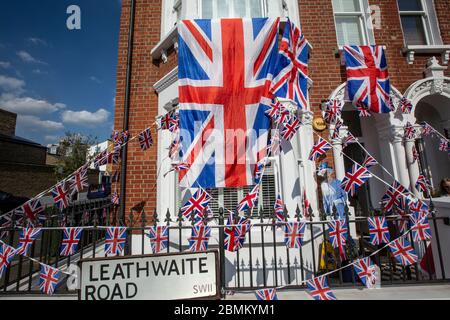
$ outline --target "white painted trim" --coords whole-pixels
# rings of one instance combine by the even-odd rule
[[[177,66],[173,69],[167,74],[153,85],[153,87],[158,94],[167,88],[178,80],[178,66]]]

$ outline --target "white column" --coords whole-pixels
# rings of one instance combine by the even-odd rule
[[[392,133],[391,139],[394,149],[394,154],[398,177],[396,177],[402,185],[406,187],[410,185],[409,172],[408,174],[406,159],[405,149],[403,145],[403,141],[404,133],[403,127],[395,126],[392,128],[391,135]]]
[[[345,175],[345,169],[344,158],[342,154],[343,146],[342,144],[343,138],[348,132],[347,127],[343,127],[340,129],[339,136],[336,138],[331,140],[331,141],[333,152],[334,167],[336,176],[337,179],[342,181],[344,179]],[[334,132],[334,126],[333,124],[332,129]]]
[[[416,196],[420,197],[421,193],[416,189],[415,184],[420,173],[419,172],[418,160],[414,160],[413,149],[415,145],[415,136],[414,138],[405,140],[406,158],[407,163],[410,182],[410,189]]]

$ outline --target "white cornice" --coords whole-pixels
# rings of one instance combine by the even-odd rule
[[[153,87],[158,94],[167,88],[178,80],[178,66],[177,66],[173,69],[167,74],[153,85]]]

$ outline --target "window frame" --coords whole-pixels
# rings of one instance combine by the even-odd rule
[[[422,19],[426,43],[421,45],[429,46],[427,45],[432,45],[436,44],[437,40],[431,26],[430,17],[430,9],[431,9],[428,5],[427,1],[419,0],[422,7],[422,11],[404,11],[400,10],[399,0],[397,0],[397,4],[400,20],[403,36],[405,46],[412,45],[407,43],[402,21],[402,16],[420,16]]]
[[[219,18],[218,13],[218,7],[217,5],[218,1],[225,1],[223,0],[211,0],[212,2],[212,17],[210,18],[204,18],[203,15],[203,8],[202,4],[203,0],[197,0],[198,10],[198,17],[201,19],[214,19]],[[258,0],[260,1],[263,14],[261,17],[267,17],[268,15],[268,7],[267,0]],[[245,1],[246,15],[242,18],[252,18],[250,12],[251,14],[249,3],[250,0],[239,0],[241,1]],[[235,13],[234,5],[234,1],[231,0],[230,8],[229,11],[233,12],[233,15],[224,17],[220,17],[223,18],[240,18],[234,14]],[[255,18],[257,17],[252,17]]]
[[[374,41],[373,28],[371,19],[368,19],[368,13],[369,5],[368,0],[358,0],[360,11],[351,11],[353,12],[347,11],[348,12],[342,11],[336,11],[334,7],[333,0],[332,2],[334,23],[335,22],[336,39],[339,49],[342,49],[344,45],[352,45],[351,43],[347,44],[340,44],[339,41],[337,17],[359,17],[359,22],[360,32],[362,33],[363,43],[362,45],[373,45]]]

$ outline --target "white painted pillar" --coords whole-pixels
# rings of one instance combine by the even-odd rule
[[[334,167],[336,176],[337,179],[342,181],[344,179],[345,175],[345,170],[344,157],[342,154],[343,146],[342,144],[343,140],[343,136],[345,136],[348,132],[347,127],[343,127],[340,129],[339,136],[336,138],[331,140],[331,141],[333,152]],[[334,124],[332,127],[332,132],[334,132]]]
[[[392,133],[391,140],[393,145],[394,151],[394,155],[398,176],[397,178],[402,185],[406,187],[410,185],[409,172],[408,174],[407,166],[405,150],[403,143],[404,132],[403,127],[395,126],[392,128],[391,135]]]
[[[421,193],[416,189],[415,184],[420,173],[419,172],[418,160],[414,160],[413,151],[412,151],[415,144],[415,136],[413,139],[409,139],[405,140],[406,158],[410,183],[410,188],[409,188],[417,197],[421,197]]]

